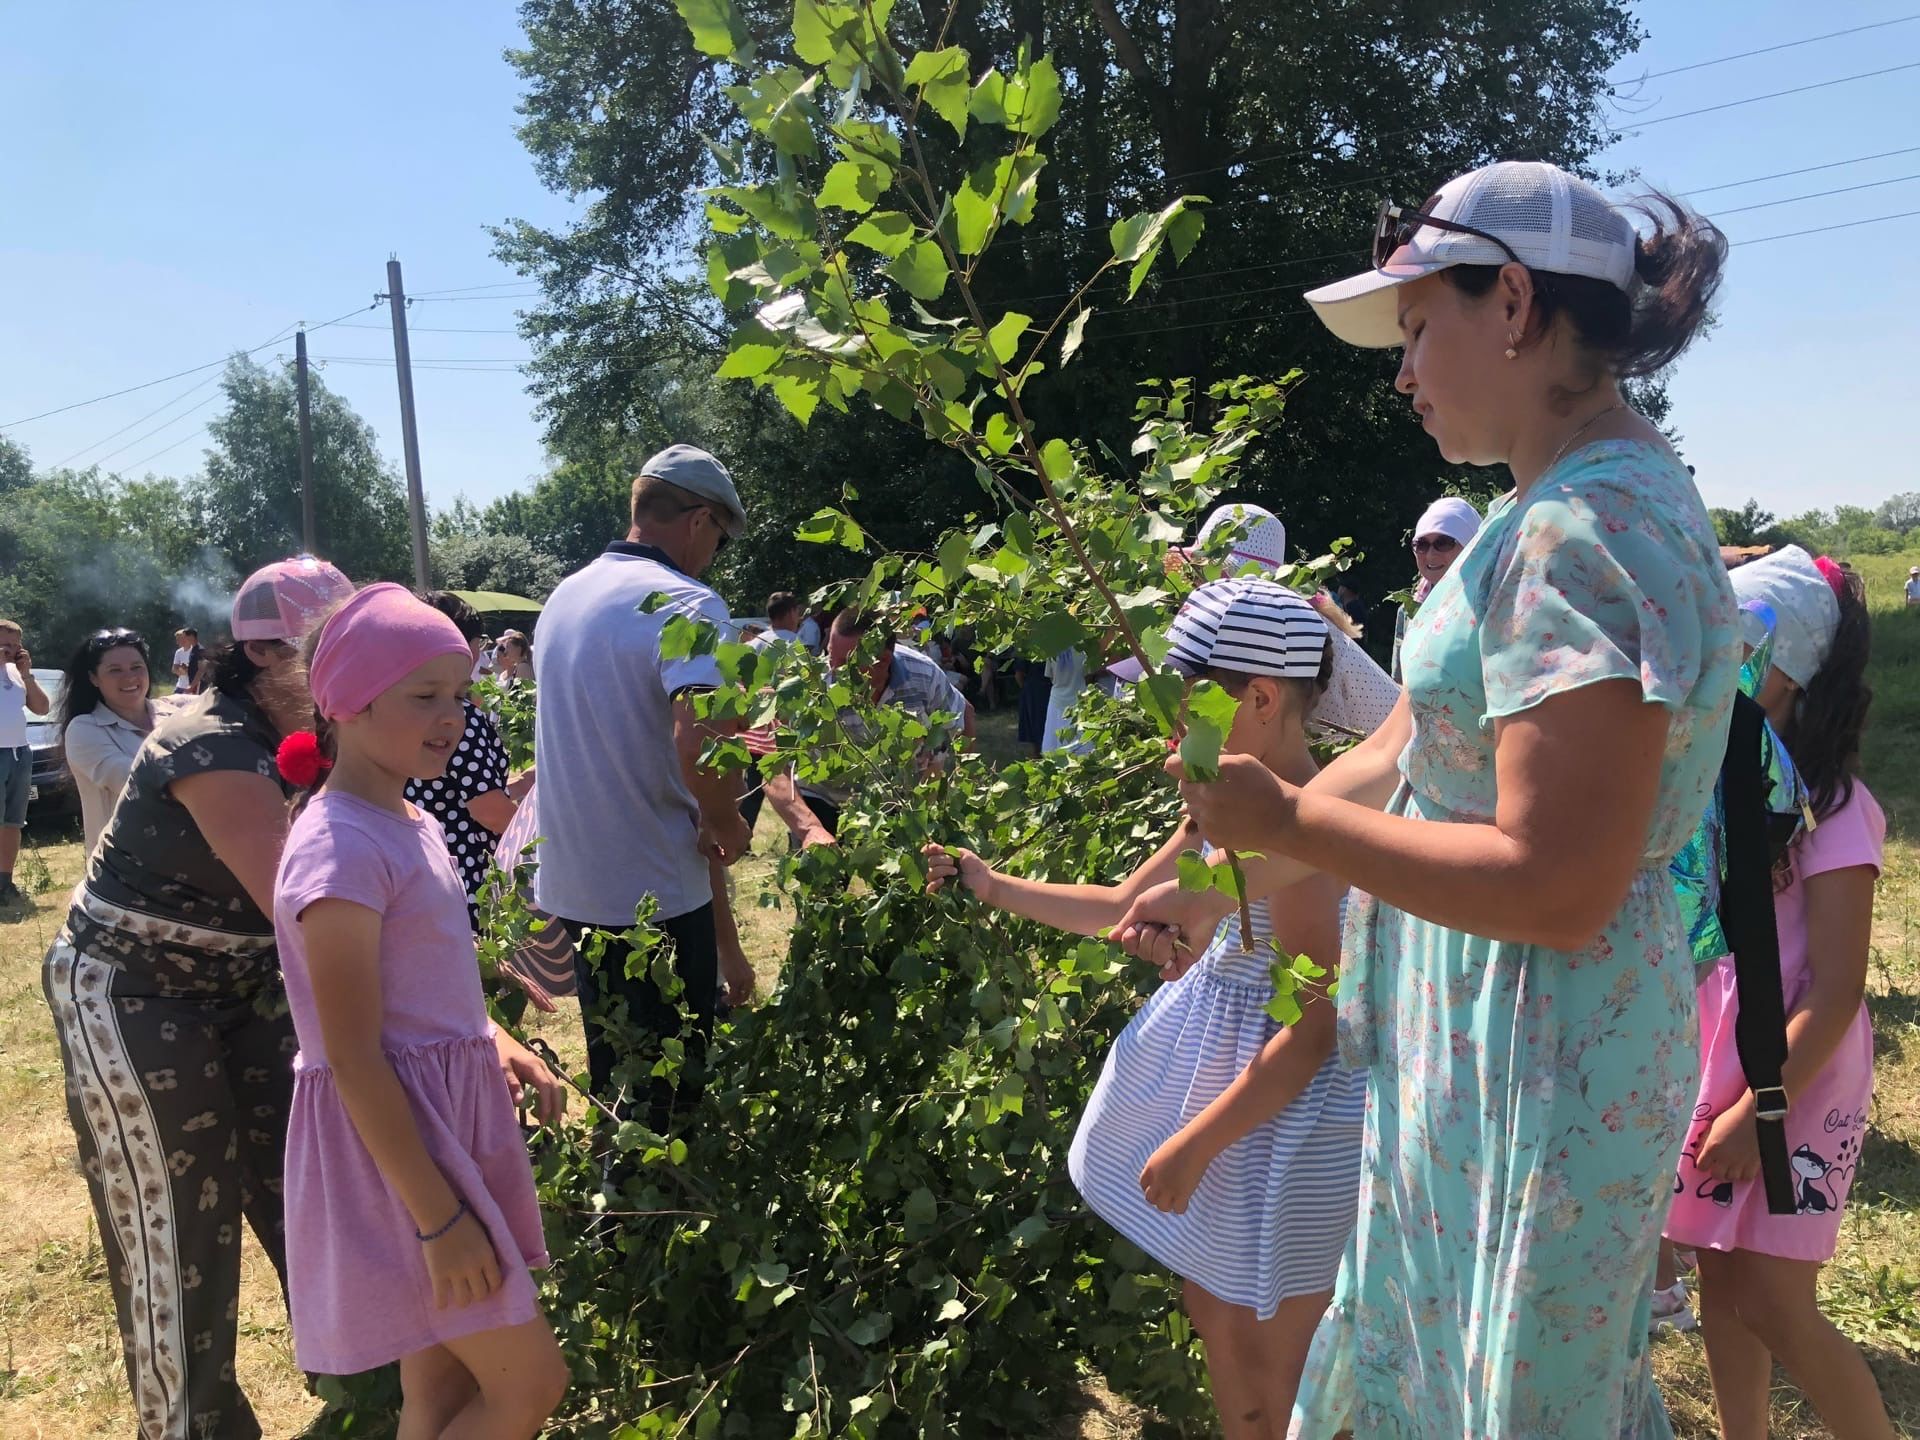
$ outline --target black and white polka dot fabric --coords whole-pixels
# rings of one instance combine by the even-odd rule
[[[460,870],[469,898],[470,913],[486,876],[493,852],[496,837],[469,814],[468,803],[478,795],[505,788],[508,782],[508,757],[493,723],[483,711],[468,700],[464,732],[443,776],[429,781],[411,780],[406,787],[406,797],[439,822],[449,849]]]

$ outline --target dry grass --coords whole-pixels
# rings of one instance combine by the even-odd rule
[[[77,835],[33,834],[21,879],[43,885],[32,912],[0,918],[0,1114],[7,1116],[0,1189],[0,1433],[7,1440],[69,1440],[126,1435],[131,1425],[107,1288],[83,1184],[73,1165],[57,1051],[39,989],[39,967],[80,867]],[[1823,1293],[1830,1314],[1863,1346],[1883,1387],[1899,1433],[1920,1435],[1920,1017],[1920,616],[1886,614],[1876,630],[1876,718],[1866,768],[1895,828],[1877,908],[1870,999],[1877,1046],[1875,1113],[1860,1181],[1849,1204],[1837,1260],[1824,1274]],[[250,1243],[241,1304],[240,1373],[268,1436],[296,1436],[319,1411],[291,1362],[285,1316],[270,1267]],[[743,861],[733,877],[744,941],[766,988],[776,980],[788,912],[759,905],[785,837],[768,811],[756,837],[761,856]],[[1655,1358],[1679,1438],[1700,1440],[1716,1435],[1700,1341],[1688,1335],[1660,1341]],[[1153,1429],[1151,1417],[1096,1384],[1087,1390],[1088,1409],[1068,1431],[1077,1440],[1138,1440]],[[1776,1391],[1773,1435],[1779,1440],[1814,1440],[1826,1433],[1783,1376]],[[571,1063],[582,1055],[576,1011],[567,1006],[539,1027]],[[1898,595],[1892,577],[1912,561],[1862,561],[1878,596]],[[1010,754],[1011,713],[990,718],[989,754]],[[32,866],[35,853],[46,863],[44,878]]]

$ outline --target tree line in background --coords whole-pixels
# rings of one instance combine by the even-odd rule
[[[1756,499],[1750,499],[1739,509],[1716,508],[1710,512],[1721,544],[1732,547],[1798,545],[1815,554],[1826,554],[1843,560],[1854,556],[1896,554],[1916,543],[1916,532],[1920,532],[1920,491],[1892,495],[1876,509],[1841,504],[1830,510],[1814,509],[1784,520],[1764,509]]]

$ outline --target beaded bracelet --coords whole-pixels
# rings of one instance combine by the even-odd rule
[[[422,1234],[416,1230],[416,1239],[421,1243],[430,1243],[444,1236],[451,1231],[458,1222],[469,1213],[469,1206],[463,1198],[452,1217],[440,1227],[430,1233]]]

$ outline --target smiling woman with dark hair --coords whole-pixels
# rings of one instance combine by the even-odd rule
[[[150,696],[149,652],[145,638],[128,629],[102,629],[80,644],[65,669],[58,716],[68,764],[75,778],[81,802],[85,846],[89,853],[104,828],[141,745],[164,711]]]

